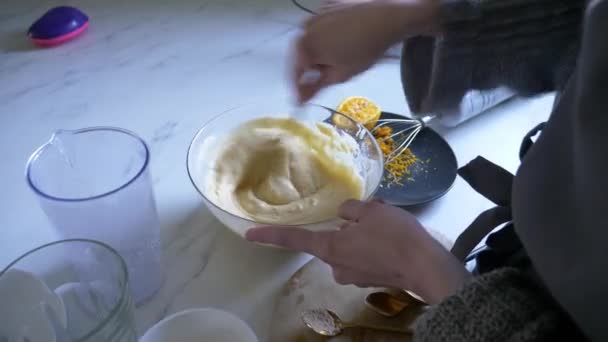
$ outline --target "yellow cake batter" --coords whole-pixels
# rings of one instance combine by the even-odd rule
[[[364,191],[364,181],[358,173],[355,158],[358,148],[356,142],[349,136],[340,135],[332,126],[322,123],[308,125],[291,118],[262,118],[247,122],[221,139],[220,149],[207,180],[207,197],[216,205],[227,211],[260,223],[285,224],[302,224],[318,222],[336,217],[337,209],[342,202],[348,199],[362,199]]]

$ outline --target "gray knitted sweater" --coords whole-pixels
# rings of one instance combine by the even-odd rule
[[[505,268],[476,277],[456,294],[429,311],[415,323],[415,342],[437,342],[510,341],[514,342],[551,341],[584,341],[585,339],[571,321],[558,307],[545,291],[536,285],[535,281],[521,271],[511,268]]]
[[[608,208],[605,173],[608,169],[608,72],[608,0],[443,0],[443,35],[437,38],[417,37],[405,41],[402,65],[402,78],[410,109],[414,112],[450,115],[467,90],[507,86],[523,97],[558,90],[556,107],[541,137],[524,160],[513,186],[515,227],[540,277],[531,278],[528,273],[512,268],[502,268],[474,278],[457,293],[431,309],[418,320],[415,331],[415,341],[555,341],[606,340],[608,333],[603,313],[607,305],[608,261],[605,245],[608,235],[598,222],[606,222],[605,213]],[[589,304],[584,295],[595,299]],[[555,187],[551,183],[568,185]]]

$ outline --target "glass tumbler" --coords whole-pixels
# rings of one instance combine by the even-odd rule
[[[150,155],[147,145],[140,137],[124,129],[109,127],[92,127],[73,131],[65,130],[56,131],[48,142],[34,152],[27,163],[26,176],[28,184],[38,197],[41,207],[62,239],[81,238],[101,241],[116,249],[126,262],[130,278],[130,288],[137,304],[156,293],[162,282],[162,273],[160,239],[160,226],[148,167]]]
[[[114,249],[97,241],[81,239],[72,239],[49,243],[26,253],[0,271],[0,303],[0,342],[137,342],[134,319],[133,306],[128,288],[128,275],[124,261]]]

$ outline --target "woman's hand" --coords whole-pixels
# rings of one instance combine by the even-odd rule
[[[376,0],[372,1],[357,1],[351,5],[333,6],[308,20],[303,26],[303,33],[295,42],[293,76],[300,102],[306,102],[320,90],[329,85],[343,82],[364,71],[379,59],[390,46],[410,36],[433,33],[437,25],[438,0]],[[311,82],[301,82],[305,71],[318,70],[321,74],[320,78]]]
[[[354,284],[361,287],[380,286],[408,289],[421,296],[429,303],[437,303],[457,290],[470,275],[462,264],[424,229],[413,215],[404,210],[375,201],[367,202],[349,200],[339,208],[339,216],[346,220],[339,231],[316,232],[290,227],[262,227],[249,230],[246,235],[248,240],[281,246],[293,250],[309,253],[322,259],[332,267],[335,280],[341,284]]]

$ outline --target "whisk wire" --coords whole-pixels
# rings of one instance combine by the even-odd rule
[[[420,126],[416,128],[409,134],[407,136],[401,143],[399,143],[397,147],[388,155],[387,160],[389,162],[393,161],[393,160],[406,151],[419,133],[422,129],[422,126]]]
[[[382,127],[391,124],[400,124],[394,127],[400,130],[383,139],[385,141],[392,139],[397,142],[396,147],[387,157],[385,162],[389,163],[406,151],[419,133],[425,126],[427,121],[423,119],[384,119],[378,121],[372,132],[373,133]]]

